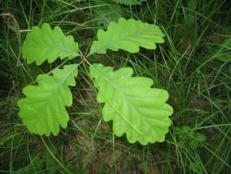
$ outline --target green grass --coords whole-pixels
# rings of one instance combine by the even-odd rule
[[[231,172],[231,63],[216,60],[216,53],[221,49],[220,45],[231,36],[230,16],[231,6],[230,2],[223,0],[205,0],[201,1],[191,0],[187,1],[179,0],[161,0],[149,1],[141,6],[133,6],[129,7],[117,5],[107,1],[66,1],[62,0],[52,1],[26,1],[20,0],[16,1],[4,0],[0,2],[0,121],[0,173],[22,174],[31,173],[39,174],[44,173],[93,173],[144,174],[191,173],[204,174],[209,173],[216,174],[220,173],[225,174]],[[78,71],[82,72],[77,79],[77,87],[72,89],[74,96],[74,104],[69,111],[71,118],[67,129],[63,130],[57,137],[41,137],[30,134],[22,123],[17,114],[16,102],[22,95],[21,91],[24,86],[34,81],[36,75],[42,72],[46,73],[56,66],[61,65],[60,60],[51,65],[45,64],[39,67],[33,65],[27,65],[21,56],[21,46],[26,34],[33,25],[39,25],[45,22],[55,25],[60,25],[65,33],[74,35],[84,53],[88,50],[98,28],[105,28],[110,21],[118,18],[120,16],[137,18],[150,23],[156,23],[160,25],[166,36],[166,42],[154,51],[142,50],[140,54],[131,55],[122,51],[118,53],[110,52],[105,56],[98,55],[91,58],[90,62],[101,62],[106,65],[112,65],[116,68],[126,66],[132,66],[136,75],[142,75],[152,78],[156,87],[167,89],[170,94],[169,102],[174,108],[174,114],[171,118],[173,123],[164,143],[159,143],[142,146],[138,144],[128,144],[125,137],[118,138],[113,135],[110,124],[103,122],[101,115],[101,106],[95,100],[96,91],[88,77],[88,71],[84,66]],[[72,60],[76,63],[80,60]]]

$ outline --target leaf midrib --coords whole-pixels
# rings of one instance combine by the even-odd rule
[[[117,39],[114,43],[113,41],[113,45],[118,45],[118,42],[120,42],[126,40],[126,41],[130,39],[128,38],[135,38],[133,37],[137,38],[137,34],[136,32],[132,32],[132,34],[130,35],[124,35],[124,37],[118,37],[118,40]],[[112,43],[112,41],[108,42],[108,40],[106,44],[104,41],[101,47],[97,49],[93,52],[91,54],[98,52],[98,51],[104,49],[102,50],[112,49],[112,47],[113,47],[111,43]],[[145,36],[148,32],[149,33],[151,34],[154,30],[151,32],[146,30],[147,31],[143,32],[144,31],[143,29],[142,32],[138,31],[140,32],[138,33],[142,33],[142,36],[144,32],[146,34],[144,34]],[[109,30],[108,29],[105,33],[105,35],[109,35],[110,36]],[[100,41],[99,39],[95,42],[98,42],[98,45]],[[118,47],[118,46],[115,48],[119,49],[123,49]],[[159,32],[155,33],[158,34],[159,34]],[[155,42],[153,43],[157,43],[159,42]],[[140,46],[138,45],[137,45],[138,47]],[[146,27],[145,29],[147,29]],[[140,39],[140,36],[139,37]],[[110,46],[107,46],[108,45]]]
[[[60,83],[57,83],[57,87],[53,88],[54,89],[49,91],[51,91],[49,95],[47,96],[51,96],[48,100],[44,100],[44,104],[48,104],[46,106],[50,105],[52,99],[53,101],[54,99],[54,95],[56,98],[60,95],[57,96],[57,92],[59,95],[60,88],[64,86],[62,85],[66,83],[64,82],[70,77],[73,72],[77,67],[76,66],[73,68],[74,69],[67,73],[67,74]],[[57,80],[55,78],[54,74],[53,76],[50,76],[55,79],[55,83]],[[69,86],[68,84],[67,86]],[[40,102],[41,104],[41,101]]]
[[[114,110],[119,114],[124,121],[128,123],[128,125],[132,128],[139,134],[143,136],[143,135],[142,131],[137,130],[137,128],[133,126],[133,125],[130,121],[126,119],[126,116],[119,111],[117,110],[119,109],[114,108],[114,107],[111,103],[111,102],[107,100],[107,102],[113,109]],[[112,84],[110,80],[111,79],[109,79],[103,75],[101,76],[104,77],[105,81],[107,81],[107,84],[111,85],[114,90],[120,91],[118,87],[116,87],[113,85]],[[123,100],[127,101],[126,97],[119,95],[120,96],[124,99]],[[130,104],[128,105],[131,105],[130,102],[125,102],[128,103]],[[121,93],[116,92],[119,94]],[[99,73],[102,74],[104,73]]]

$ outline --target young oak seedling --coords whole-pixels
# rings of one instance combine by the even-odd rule
[[[101,64],[89,64],[90,77],[98,90],[97,99],[98,103],[103,103],[102,115],[105,122],[113,121],[113,131],[115,135],[119,137],[126,133],[127,139],[131,144],[137,141],[144,145],[148,143],[160,142],[164,141],[166,134],[171,123],[169,117],[173,112],[172,107],[166,103],[169,97],[168,92],[162,89],[152,88],[153,82],[150,78],[144,77],[133,77],[133,68],[127,67],[113,71],[113,67],[106,67]],[[19,99],[18,103],[19,109],[19,115],[25,125],[30,132],[35,134],[48,136],[52,134],[57,136],[61,127],[66,129],[69,117],[66,107],[72,106],[72,94],[70,88],[76,85],[75,79],[78,74],[78,64],[70,64],[60,68],[55,68],[51,74],[40,74],[36,79],[37,85],[27,85],[23,90],[24,98]],[[106,54],[108,49],[115,51],[122,50],[132,53],[138,53],[140,47],[151,49],[156,49],[156,43],[164,43],[164,35],[158,26],[142,22],[138,20],[120,18],[117,23],[111,22],[106,31],[100,29],[97,34],[97,40],[93,42],[87,57],[97,54]],[[62,59],[73,59],[79,56],[79,50],[78,43],[75,42],[73,36],[65,36],[61,29],[57,26],[53,29],[46,23],[40,28],[36,26],[32,28],[32,31],[28,33],[22,47],[23,56],[29,64],[35,62],[38,66],[47,60],[50,64],[58,58]]]

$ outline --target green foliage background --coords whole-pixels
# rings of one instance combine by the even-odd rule
[[[231,92],[230,37],[231,29],[230,24],[231,18],[230,14],[231,8],[230,2],[225,0],[205,0],[201,1],[191,0],[187,1],[181,0],[150,0],[144,1],[139,5],[125,5],[108,0],[94,1],[81,1],[63,0],[51,1],[45,0],[37,1],[31,0],[23,1],[1,0],[0,5],[0,119],[0,173],[98,173],[144,173],[148,174],[163,173],[223,173],[230,173],[231,169],[230,149],[231,113]],[[91,58],[90,62],[101,63],[112,66],[116,68],[130,66],[134,69],[134,74],[138,76],[145,76],[153,79],[154,86],[168,90],[170,95],[170,103],[174,108],[173,123],[165,142],[144,146],[137,144],[129,144],[125,137],[117,138],[112,134],[111,125],[101,120],[101,105],[96,102],[95,98],[96,92],[89,78],[87,68],[83,67],[79,70],[79,76],[76,87],[72,89],[74,96],[73,108],[69,109],[70,119],[67,129],[63,130],[59,136],[47,138],[32,135],[26,130],[18,116],[17,100],[22,96],[22,88],[26,85],[34,82],[37,74],[46,73],[63,62],[57,59],[52,65],[44,64],[39,68],[34,64],[28,66],[21,56],[21,47],[27,31],[33,26],[47,22],[54,26],[59,25],[67,35],[71,34],[78,39],[81,48],[88,49],[98,29],[107,27],[108,23],[121,17],[134,18],[150,23],[158,24],[166,35],[165,44],[160,45],[157,50],[153,51],[143,49],[137,54],[128,54],[122,51],[118,53],[109,52],[105,55],[98,55]],[[70,61],[75,64],[75,59]]]

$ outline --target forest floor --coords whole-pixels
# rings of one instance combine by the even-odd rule
[[[231,174],[231,43],[231,3],[227,0],[205,0],[201,1],[193,0],[153,0],[144,1],[141,5],[129,6],[118,4],[112,1],[99,1],[61,0],[53,1],[43,0],[39,1],[27,0],[0,0],[0,173],[20,174],[43,173],[53,173],[126,174],[170,174],[177,173],[188,174],[192,173],[201,174]],[[123,51],[116,53],[110,51],[105,55],[98,55],[91,58],[90,62],[98,62],[115,67],[115,68],[129,66],[133,68],[136,75],[141,75],[153,79],[155,87],[162,88],[168,91],[170,96],[168,103],[172,105],[175,113],[171,116],[172,124],[164,142],[151,144],[143,146],[138,143],[132,144],[128,143],[125,136],[118,138],[113,135],[111,122],[107,123],[102,120],[101,105],[97,103],[95,98],[96,94],[87,72],[84,68],[80,68],[76,87],[72,89],[74,96],[73,106],[69,109],[70,119],[67,129],[62,129],[59,135],[47,137],[30,134],[18,116],[17,100],[23,96],[22,89],[28,84],[34,81],[37,75],[41,73],[46,73],[62,63],[60,59],[51,65],[45,63],[40,66],[34,64],[28,65],[22,57],[21,47],[27,32],[35,25],[40,25],[48,22],[52,27],[58,25],[63,29],[64,33],[73,35],[83,50],[87,50],[92,41],[96,37],[96,33],[99,28],[105,29],[110,21],[116,21],[119,17],[134,18],[142,21],[159,25],[166,36],[164,44],[158,45],[157,50],[147,50],[141,49],[141,53],[129,54]]]

